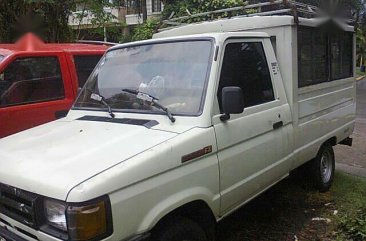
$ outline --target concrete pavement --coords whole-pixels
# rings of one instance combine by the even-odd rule
[[[352,137],[354,138],[354,142],[352,147],[343,146],[339,145],[340,146],[335,147],[336,161],[336,168],[344,172],[360,176],[366,177],[366,79],[357,82],[357,107],[356,124],[354,133]]]

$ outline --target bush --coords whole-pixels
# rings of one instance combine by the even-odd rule
[[[363,207],[355,213],[353,214],[347,214],[341,217],[339,227],[341,234],[347,238],[347,240],[360,241],[365,241],[366,239],[366,207]]]
[[[146,23],[138,25],[133,31],[132,40],[132,41],[136,41],[141,40],[151,39],[154,33],[156,33],[160,23],[160,21],[156,19],[151,19],[146,22]]]

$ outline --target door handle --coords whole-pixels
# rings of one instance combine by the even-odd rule
[[[275,130],[280,128],[283,127],[283,121],[280,121],[273,124],[273,129]]]
[[[58,119],[65,117],[66,117],[67,113],[68,115],[68,110],[59,110],[61,111],[56,111],[55,114],[55,118]]]

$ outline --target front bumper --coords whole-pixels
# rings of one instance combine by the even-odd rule
[[[150,233],[144,233],[146,234],[139,235],[132,238],[126,241],[151,241],[150,238],[151,234],[150,236]]]

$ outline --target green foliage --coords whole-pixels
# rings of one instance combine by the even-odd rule
[[[339,217],[335,219],[336,228],[337,234],[337,240],[346,241],[366,241],[366,198],[365,200],[366,192],[366,179],[352,176],[342,173],[338,172],[333,186],[331,190],[331,193],[334,200],[333,201],[336,208],[339,212]]]
[[[197,0],[185,0],[183,1],[175,1],[170,4],[165,5],[164,10],[162,14],[162,19],[168,19],[174,12],[174,18],[194,14],[213,11],[228,8],[236,7],[241,6],[245,6],[249,2],[242,0],[213,0],[209,1]],[[229,13],[222,13],[218,14],[213,14],[210,16],[198,17],[192,18],[185,22],[189,23],[206,20],[216,19],[218,18],[229,17]],[[239,11],[230,13],[230,16],[234,16],[238,14],[250,14],[256,11],[252,9],[244,11],[243,10]]]
[[[55,42],[68,41],[72,39],[72,34],[68,24],[68,17],[75,1],[71,0],[58,1],[54,0],[15,0],[13,1],[0,1],[0,42],[13,42],[26,32],[33,32],[37,34],[46,41]]]
[[[348,240],[358,241],[362,241],[366,240],[366,206],[361,209],[356,211],[356,213],[350,214],[348,213],[340,218],[340,223],[338,227],[340,231],[340,236],[347,239]]]
[[[90,21],[93,26],[93,28],[88,29],[84,29],[83,33],[89,36],[96,34],[103,36],[104,35],[103,31],[103,27],[113,21],[116,17],[110,12],[105,10],[105,8],[110,8],[115,7],[117,3],[110,3],[109,1],[93,0],[76,0],[74,5],[78,5],[79,9],[74,15],[77,25],[78,23],[75,39],[83,39],[82,33],[82,27],[83,19],[89,17],[93,16]]]
[[[134,29],[132,37],[132,41],[136,41],[141,40],[151,39],[153,35],[157,30],[159,26],[160,22],[159,20],[155,19],[149,19],[151,20],[147,20],[147,22],[139,25]]]
[[[362,28],[358,28],[356,34],[356,45],[357,59],[357,63],[359,63],[358,67],[359,66],[362,65],[365,59],[366,47],[366,41],[365,32]]]

